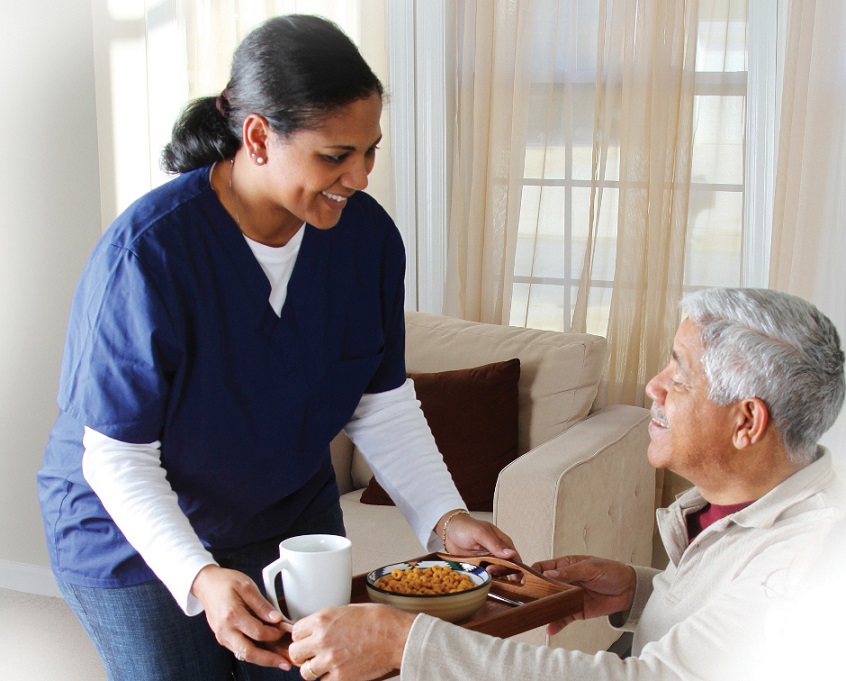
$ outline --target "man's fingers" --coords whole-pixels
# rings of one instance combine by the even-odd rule
[[[571,623],[577,620],[584,619],[583,617],[577,614],[578,615],[572,615],[558,620],[547,625],[547,634],[552,636],[558,633]]]
[[[568,583],[589,582],[596,579],[602,574],[602,570],[588,560],[583,560],[567,565],[558,565],[557,571],[559,576],[555,579]]]
[[[575,555],[567,556],[539,561],[533,564],[534,568],[542,573],[548,570],[552,570],[559,571],[569,566],[588,560],[589,556]]]

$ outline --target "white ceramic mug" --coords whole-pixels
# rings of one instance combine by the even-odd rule
[[[350,600],[352,573],[350,540],[344,537],[326,534],[314,534],[291,537],[281,542],[279,546],[280,557],[263,569],[264,588],[269,600],[281,611],[275,581],[277,574],[281,576],[288,616],[292,620],[297,620],[324,608],[348,604]]]

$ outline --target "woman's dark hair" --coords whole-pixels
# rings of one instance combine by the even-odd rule
[[[219,97],[206,97],[195,100],[188,105],[174,125],[171,139],[162,152],[162,167],[168,172],[181,173],[231,157],[240,148],[244,121],[251,112],[263,116],[277,135],[286,136],[300,130],[316,128],[333,110],[376,93],[383,96],[383,87],[354,44],[334,23],[316,16],[304,15],[286,15],[270,19],[249,33],[234,53],[230,82]]]

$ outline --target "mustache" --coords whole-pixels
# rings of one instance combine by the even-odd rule
[[[667,420],[666,415],[660,407],[653,403],[650,410],[652,419],[664,427],[669,428],[669,424]]]

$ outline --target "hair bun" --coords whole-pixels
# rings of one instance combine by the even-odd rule
[[[229,99],[229,95],[230,89],[228,84],[214,102],[218,111],[223,117],[228,119],[231,106]]]

